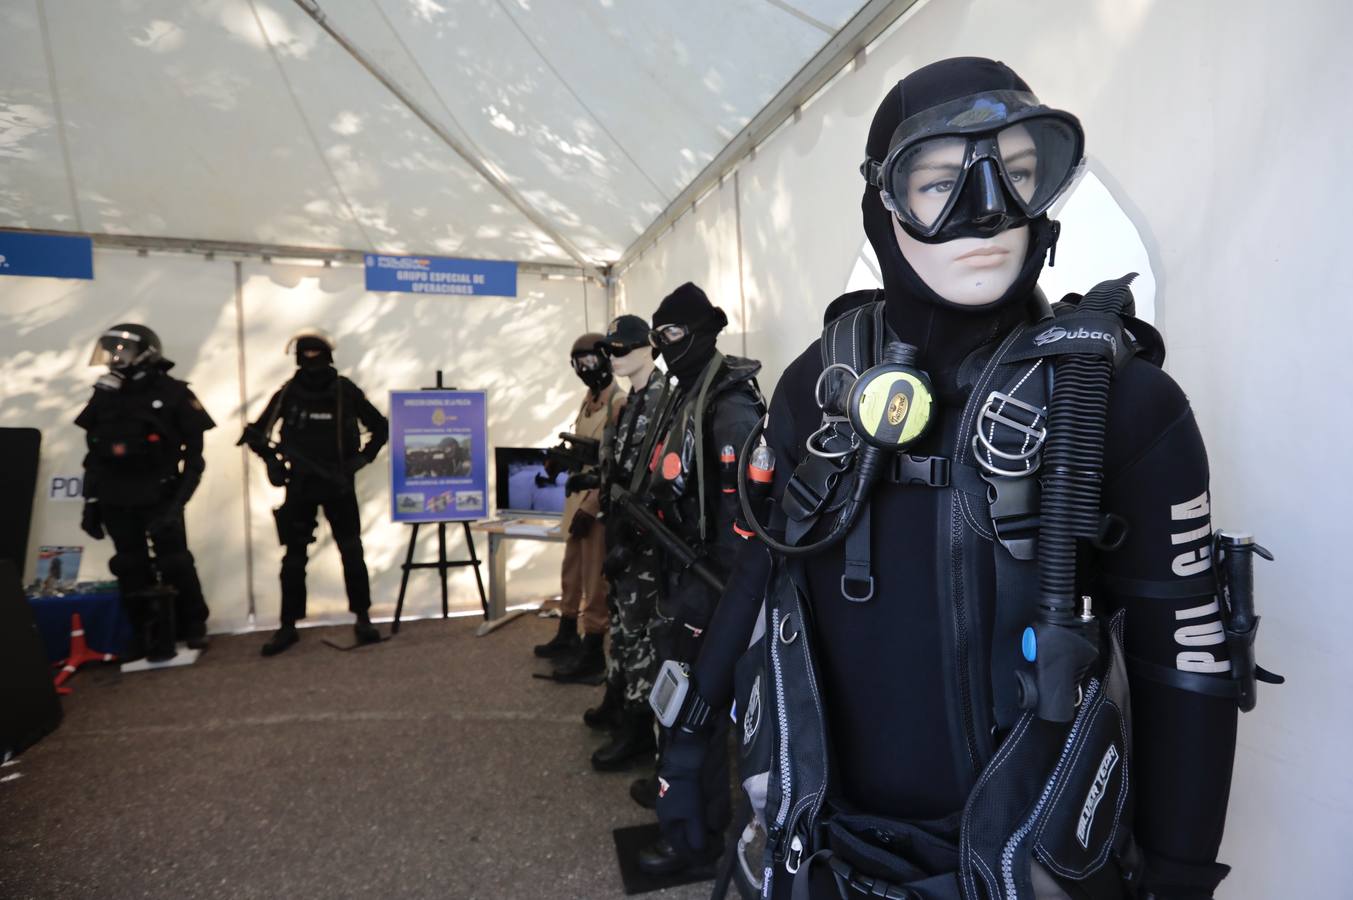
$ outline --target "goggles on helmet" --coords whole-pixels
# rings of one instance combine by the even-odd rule
[[[893,134],[888,155],[882,162],[867,158],[860,169],[867,182],[880,190],[883,203],[910,235],[919,240],[935,243],[962,237],[988,237],[1043,215],[1074,180],[1083,162],[1084,135],[1077,119],[1071,114],[1044,106],[1028,92],[996,91],[972,95],[921,112],[902,121]]]
[[[580,372],[588,372],[598,370],[602,368],[602,358],[600,354],[595,352],[580,352],[572,355],[571,360],[572,365],[575,371]]]

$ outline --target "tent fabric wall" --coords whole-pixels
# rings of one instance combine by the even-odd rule
[[[259,627],[275,623],[279,605],[277,575],[280,558],[270,511],[283,494],[266,483],[261,464],[235,446],[242,423],[240,412],[242,350],[247,416],[256,419],[272,393],[295,368],[284,350],[289,335],[304,325],[320,324],[338,340],[337,365],[364,389],[378,408],[388,412],[388,391],[433,385],[438,366],[448,385],[489,391],[490,438],[494,445],[543,446],[570,424],[583,389],[568,369],[567,352],[576,335],[605,324],[605,292],[579,279],[520,275],[518,298],[451,298],[365,293],[361,267],[241,262],[242,346],[238,338],[235,263],[231,260],[100,250],[95,253],[95,281],[9,278],[0,281],[0,425],[44,431],[39,487],[25,576],[31,578],[37,545],[85,545],[81,578],[105,578],[112,545],[91,540],[79,531],[80,503],[47,501],[44,487],[52,475],[79,474],[84,451],[83,434],[71,424],[98,373],[85,365],[99,330],[124,319],[148,324],[160,334],[177,376],[188,380],[218,424],[206,439],[207,473],[188,509],[189,536],[212,612],[211,628],[216,631],[246,628],[251,588]],[[376,615],[392,614],[409,528],[390,523],[387,453],[377,463],[358,474],[358,489]],[[515,541],[509,561],[509,602],[557,593],[560,553],[555,545]],[[346,610],[337,552],[322,521],[310,566],[311,617],[342,617]],[[436,573],[413,573],[405,615],[429,615],[441,611]],[[471,611],[479,606],[473,575],[466,569],[451,576],[453,608]],[[449,552],[464,554],[459,525],[449,533]],[[435,555],[435,530],[417,551],[421,560]],[[252,584],[246,566],[246,522],[252,550]],[[245,517],[245,478],[251,507]]]
[[[1157,280],[1156,319],[1171,349],[1166,366],[1189,394],[1211,453],[1215,525],[1252,530],[1279,558],[1256,573],[1262,613],[1261,661],[1290,679],[1283,688],[1264,687],[1258,710],[1243,717],[1223,860],[1236,867],[1218,897],[1333,896],[1341,883],[1342,836],[1353,832],[1353,787],[1343,755],[1353,733],[1344,687],[1353,677],[1353,658],[1345,646],[1353,621],[1341,571],[1336,515],[1353,501],[1344,463],[1352,437],[1337,373],[1350,320],[1344,291],[1344,213],[1353,199],[1328,110],[1342,108],[1353,67],[1342,41],[1353,29],[1353,7],[1329,0],[1280,8],[1258,0],[1188,3],[1057,0],[1022,4],[928,0],[869,50],[864,63],[836,80],[739,167],[742,261],[750,355],[766,362],[763,388],[819,333],[823,309],[845,286],[861,244],[859,164],[869,121],[879,99],[897,79],[922,64],[951,55],[987,55],[1011,63],[1045,100],[1082,117],[1093,168],[1132,217],[1151,254]],[[721,194],[692,211],[620,276],[620,310],[648,315],[666,290],[687,279],[708,278],[722,285],[713,299],[728,308],[738,304],[721,273],[733,204]]]
[[[804,8],[761,0],[633,0],[623,3],[474,0],[452,3],[393,0],[223,0],[26,2],[0,5],[0,177],[0,226],[114,234],[569,262],[553,233],[599,264],[616,258],[863,4],[863,0],[815,0]],[[478,172],[426,124],[432,122],[483,168]],[[332,39],[303,6],[344,35],[355,54]],[[535,213],[535,223],[513,204],[519,199]],[[367,66],[380,70],[395,88],[384,86]]]

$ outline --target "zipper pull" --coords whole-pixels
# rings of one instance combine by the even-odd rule
[[[794,875],[799,870],[804,848],[801,838],[796,834],[792,838],[789,852],[785,861],[785,867],[787,872]]]

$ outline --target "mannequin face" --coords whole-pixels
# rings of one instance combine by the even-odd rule
[[[612,369],[615,375],[629,379],[652,368],[655,363],[647,347],[639,347],[621,356],[611,356]]]
[[[988,238],[960,238],[937,244],[928,244],[909,236],[894,217],[893,228],[901,253],[921,279],[942,298],[962,306],[979,306],[999,300],[1013,283],[1023,265],[1028,249],[1028,226],[1006,230]],[[907,181],[904,202],[922,222],[934,222],[942,213],[962,170],[966,144],[963,139],[935,140],[912,160]],[[1019,125],[1005,129],[998,136],[999,149],[1006,170],[1025,201],[1033,195],[1037,165],[1036,147],[1026,128]]]
[[[1023,266],[1027,254],[1029,237],[1027,225],[1006,230],[990,238],[960,238],[937,244],[929,244],[916,240],[903,230],[897,220],[893,217],[893,230],[903,257],[928,287],[945,300],[961,306],[980,306],[991,303],[1001,298],[1014,282]]]

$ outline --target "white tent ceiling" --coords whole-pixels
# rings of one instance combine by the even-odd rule
[[[771,98],[866,4],[860,0],[305,0],[0,0],[0,226],[106,234],[562,262],[578,255],[600,265],[616,260]]]

